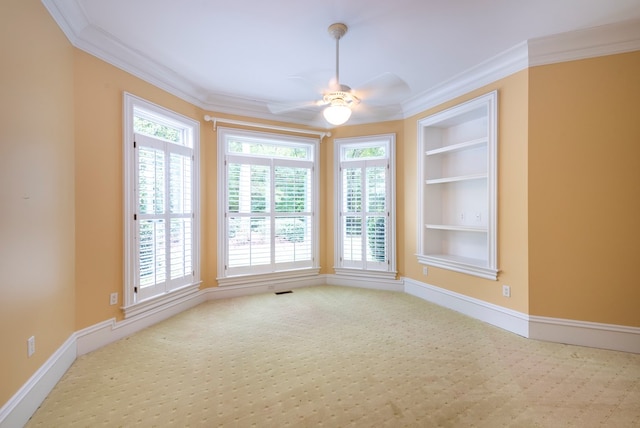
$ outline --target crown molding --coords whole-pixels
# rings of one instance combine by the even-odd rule
[[[467,70],[403,103],[403,111],[406,118],[432,108],[445,102],[515,73],[528,67],[528,47],[527,42],[523,42]]]
[[[606,25],[532,39],[521,43],[436,86],[403,103],[404,117],[406,118],[434,107],[452,99],[470,92],[528,67],[583,59],[622,53],[640,50],[640,19],[634,19]]]
[[[634,19],[611,24],[533,39],[529,41],[529,60],[530,66],[536,66],[623,53],[640,50],[640,19]]]
[[[529,67],[640,50],[640,18],[596,27],[527,40],[401,103],[402,111],[383,120],[405,119],[515,73]],[[99,28],[90,24],[78,0],[59,1],[53,0],[40,0],[72,44],[76,47],[163,90],[207,111],[245,116],[269,120],[282,121],[283,117],[272,114],[268,109],[266,101],[213,92],[195,84],[164,65],[152,60],[142,52],[132,49]],[[327,128],[326,124],[315,109],[302,109],[287,115],[285,122]],[[360,118],[353,117],[349,124],[360,124],[380,120],[382,117]]]
[[[85,28],[89,26],[89,22],[83,10],[77,0],[71,0],[64,2],[57,2],[54,0],[42,0],[42,3],[54,19],[57,24],[72,44],[75,46],[77,42],[79,33]]]

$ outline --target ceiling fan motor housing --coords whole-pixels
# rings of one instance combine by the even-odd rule
[[[349,107],[356,105],[360,102],[359,98],[354,95],[349,88],[344,85],[341,85],[341,90],[336,91],[332,91],[324,94],[323,98],[324,104],[335,105],[343,105]]]

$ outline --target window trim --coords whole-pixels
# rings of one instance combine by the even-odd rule
[[[353,276],[375,280],[384,279],[395,279],[397,275],[396,261],[396,209],[395,138],[395,133],[336,139],[334,141],[334,186],[336,190],[334,197],[334,270],[336,275]],[[387,155],[389,178],[388,217],[388,270],[369,270],[350,267],[343,267],[341,262],[342,248],[341,208],[342,204],[342,177],[341,168],[343,148],[348,146],[363,147],[377,145],[384,143],[388,150]]]
[[[201,281],[201,265],[200,236],[201,230],[200,217],[200,122],[138,97],[127,92],[123,92],[123,234],[124,253],[123,268],[123,304],[122,309],[126,318],[174,303],[186,296],[197,292]],[[137,227],[133,215],[137,213],[137,205],[135,188],[136,182],[133,115],[136,108],[143,110],[170,122],[182,128],[190,129],[192,141],[193,167],[192,195],[193,199],[193,228],[192,261],[194,273],[192,283],[135,303],[134,294],[134,287],[136,282],[137,266],[135,258],[137,253],[136,246]]]
[[[320,138],[304,137],[218,126],[217,131],[218,156],[217,187],[218,192],[217,201],[220,214],[217,221],[217,234],[218,238],[217,249],[217,280],[219,286],[245,285],[252,283],[280,283],[304,278],[317,277],[320,271],[319,262],[319,231],[320,163]],[[286,145],[288,142],[294,144],[298,143],[309,144],[312,148],[310,152],[311,160],[307,159],[305,162],[312,161],[312,187],[313,195],[311,207],[312,231],[311,235],[313,241],[311,246],[312,256],[311,266],[307,268],[298,268],[265,273],[249,274],[242,274],[230,276],[225,276],[225,267],[228,257],[226,246],[226,221],[225,221],[227,201],[226,174],[225,164],[227,155],[227,140],[234,137],[256,142],[262,141],[266,142],[270,141]],[[235,156],[234,152],[228,155]]]

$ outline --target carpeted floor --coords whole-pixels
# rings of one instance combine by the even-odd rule
[[[467,427],[640,427],[640,355],[529,340],[403,293],[329,286],[298,289],[287,295],[266,294],[225,300],[210,301],[134,335],[78,358],[28,423],[27,427]]]

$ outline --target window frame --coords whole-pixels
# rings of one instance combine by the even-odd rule
[[[123,159],[124,163],[123,174],[123,212],[124,246],[123,311],[126,318],[163,306],[189,295],[197,293],[201,282],[200,235],[200,128],[199,122],[124,91],[123,98]],[[136,110],[148,119],[180,129],[191,142],[191,147],[176,144],[180,153],[183,147],[188,147],[192,154],[192,178],[191,182],[192,214],[192,255],[191,260],[193,272],[192,281],[188,284],[166,290],[150,297],[136,301],[135,289],[139,270],[137,255],[138,247],[137,237],[139,203],[136,199],[138,174],[137,167],[137,155],[135,146],[134,117]],[[151,138],[162,140],[156,137]]]
[[[218,154],[218,200],[219,214],[217,224],[218,241],[217,248],[218,254],[217,275],[218,285],[223,286],[245,284],[249,282],[269,282],[313,276],[317,276],[319,272],[319,217],[318,213],[319,203],[319,151],[320,139],[218,126],[217,130]],[[305,267],[295,266],[295,262],[289,269],[274,270],[268,269],[257,269],[257,273],[250,273],[251,269],[235,269],[242,273],[228,274],[229,258],[227,225],[230,214],[228,210],[229,206],[227,178],[227,163],[229,158],[237,159],[245,156],[236,152],[228,151],[228,141],[233,139],[242,140],[251,143],[258,143],[285,146],[307,146],[309,159],[299,160],[292,158],[261,156],[255,155],[256,164],[265,164],[290,167],[296,164],[310,164],[311,176],[311,201],[310,208],[311,234],[311,260],[309,265]],[[263,214],[269,217],[277,217],[279,213],[270,211]],[[275,230],[270,230],[272,240],[271,252],[274,246]],[[274,183],[270,184],[270,192],[274,191]],[[246,157],[255,157],[247,153]]]
[[[395,279],[397,274],[396,265],[396,197],[395,174],[395,133],[368,136],[334,139],[334,181],[336,191],[334,197],[334,270],[337,275],[357,276],[374,280],[383,279]],[[386,270],[376,269],[367,269],[366,254],[366,249],[363,249],[363,256],[362,267],[359,268],[353,264],[344,262],[343,248],[344,249],[342,232],[343,214],[342,204],[343,198],[343,182],[342,165],[351,163],[358,165],[366,164],[366,158],[344,159],[343,154],[348,148],[363,148],[381,146],[386,147],[386,158],[369,158],[376,161],[371,163],[378,163],[382,159],[386,160],[388,182],[387,187],[387,226],[385,232],[387,236],[387,266]],[[380,266],[380,263],[375,263],[374,266]]]

